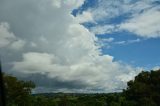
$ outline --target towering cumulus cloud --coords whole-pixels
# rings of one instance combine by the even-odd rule
[[[95,43],[97,39],[96,36],[83,26],[79,23],[85,20],[92,20],[90,19],[84,19],[87,15],[81,15],[79,18],[75,17],[71,14],[72,10],[77,8],[83,4],[85,0],[16,0],[12,1],[8,0],[0,0],[0,23],[7,22],[10,26],[10,32],[8,32],[8,36],[12,37],[16,37],[24,40],[26,45],[21,48],[23,50],[12,52],[13,49],[9,49],[12,45],[8,48],[3,46],[3,52],[2,54],[6,64],[11,62],[13,66],[11,67],[12,73],[20,73],[16,75],[24,76],[26,78],[34,80],[37,84],[37,92],[39,89],[52,91],[77,92],[88,92],[86,91],[95,92],[105,92],[116,91],[122,89],[126,86],[126,82],[131,79],[136,75],[138,71],[130,66],[113,60],[113,57],[109,55],[105,55],[99,50],[100,46]],[[8,51],[11,51],[12,55],[4,53]],[[7,57],[13,57],[8,60]],[[3,28],[1,23],[1,27]]]

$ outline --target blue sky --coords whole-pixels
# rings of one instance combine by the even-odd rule
[[[138,35],[135,33],[127,31],[121,31],[115,32],[114,31],[110,33],[96,34],[96,35],[101,43],[103,42],[104,46],[100,48],[102,50],[102,54],[109,54],[113,56],[116,61],[122,61],[126,63],[128,63],[134,66],[143,67],[144,67],[147,69],[151,69],[155,66],[159,66],[160,64],[160,56],[159,58],[160,50],[160,39],[159,37],[153,38],[142,37]],[[129,11],[125,13],[119,13],[118,15],[111,18],[105,17],[103,17],[103,19],[96,20],[96,24],[92,22],[81,23],[86,27],[86,28],[91,29],[92,27],[108,25],[115,25],[120,24],[124,22],[130,18],[135,13],[131,11]],[[82,13],[87,10],[99,7],[98,3],[103,2],[105,3],[104,0],[86,0],[84,4],[80,7],[79,8],[74,10],[72,14],[76,16],[78,14]],[[146,11],[148,9],[155,8],[153,7],[158,7],[160,3],[160,1],[156,0],[154,0],[150,3],[151,7],[140,9],[139,10],[139,15]],[[109,38],[114,38],[114,42],[110,42],[105,45],[106,42],[101,41],[104,39],[108,39]],[[134,0],[128,3],[129,6],[141,1],[135,0]],[[139,40],[139,41],[131,43],[127,43],[128,41],[132,41],[130,40]],[[115,42],[127,42],[123,44],[115,44]],[[112,6],[114,6],[114,2],[114,1],[106,1],[111,2]],[[118,9],[117,10],[122,8],[116,7],[117,6],[119,6],[115,4],[116,6],[114,7]],[[123,6],[124,1],[121,1],[121,2]],[[108,45],[110,46],[108,49]],[[107,7],[110,8],[111,6]],[[159,32],[158,35],[160,34]]]
[[[37,87],[34,92],[91,92],[97,93],[98,92],[115,92],[125,88],[128,81],[133,79],[137,74],[144,70],[156,69],[160,67],[160,5],[160,0],[13,0],[15,1],[7,0],[0,0],[0,52],[3,69],[7,73],[12,74],[19,78],[27,80],[31,80],[35,82]]]

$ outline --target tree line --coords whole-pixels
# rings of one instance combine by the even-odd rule
[[[26,81],[18,80],[16,77],[9,75],[3,73],[3,77],[4,81],[6,100],[7,106],[160,106],[160,70],[154,70],[156,71],[150,70],[152,71],[143,71],[136,76],[134,80],[129,81],[127,84],[127,88],[123,90],[123,91],[119,93],[97,94],[69,94],[61,93],[53,94],[38,94],[34,95],[30,92],[36,87],[35,84],[31,81]]]

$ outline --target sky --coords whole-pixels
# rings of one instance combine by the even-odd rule
[[[159,69],[160,65],[160,5],[160,0],[13,0],[15,1],[7,0],[0,0],[0,53],[3,69],[7,73],[12,74],[20,79],[34,81],[37,87],[33,91],[33,93],[46,92],[64,92],[97,93],[118,92],[126,88],[128,81],[134,79],[135,76],[143,70]]]

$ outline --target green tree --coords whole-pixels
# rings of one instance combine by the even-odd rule
[[[134,82],[133,80],[128,82],[127,84],[128,86],[126,90],[124,90],[124,93],[127,99],[131,101],[135,101],[136,102],[136,106],[160,106],[160,70],[155,70],[157,71],[144,71],[146,72],[142,71],[139,75],[136,76]]]
[[[21,106],[33,106],[31,105],[33,97],[31,95],[31,91],[35,86],[35,84],[33,82],[29,81],[23,81],[19,80],[15,77],[9,75],[3,74],[5,88],[5,92],[6,96],[7,106],[12,106],[16,105]]]

